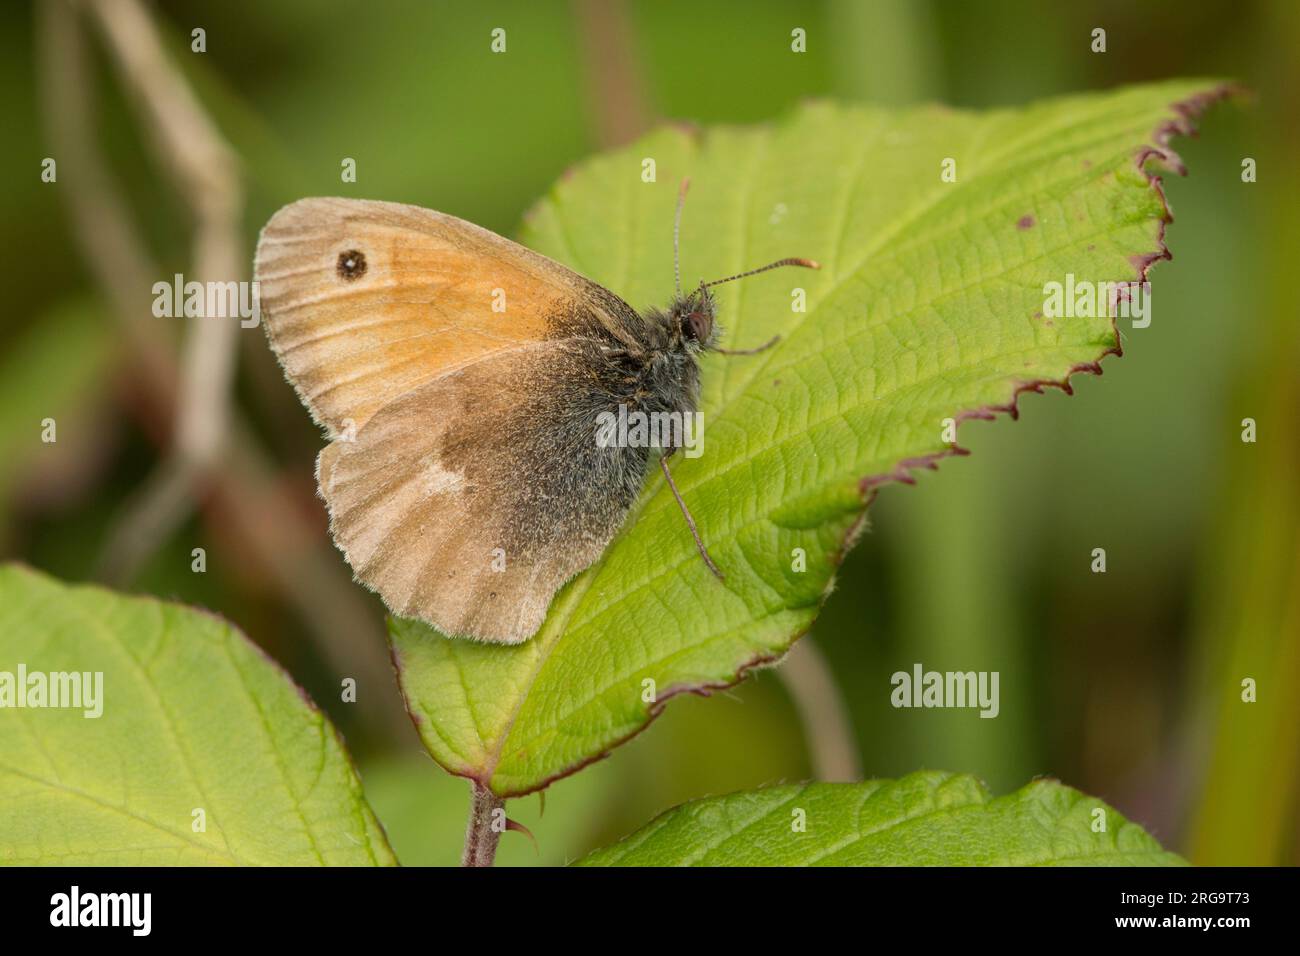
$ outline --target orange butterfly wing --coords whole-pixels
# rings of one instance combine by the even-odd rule
[[[471,223],[430,210],[404,204],[315,197],[296,202],[278,211],[261,232],[255,259],[262,317],[276,356],[314,418],[333,435],[361,428],[378,409],[423,384],[500,351],[577,332],[559,321],[581,304],[613,335],[630,343],[622,310],[634,317],[631,308],[607,291],[556,262]],[[347,256],[361,255],[348,275]]]

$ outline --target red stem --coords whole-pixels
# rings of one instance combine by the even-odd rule
[[[471,810],[466,835],[461,866],[472,867],[492,867],[501,831],[504,827],[504,800],[497,796],[487,787],[474,780],[471,784]],[[493,825],[500,809],[500,829]]]

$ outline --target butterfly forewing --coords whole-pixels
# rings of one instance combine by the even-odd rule
[[[273,348],[307,408],[334,435],[350,426],[359,428],[378,408],[433,378],[517,345],[574,334],[564,321],[579,303],[591,310],[597,303],[591,292],[608,293],[552,260],[463,220],[410,205],[343,199],[305,199],[282,208],[263,229],[256,252],[256,270],[262,315]],[[616,317],[594,314],[601,328],[617,325]],[[631,309],[613,297],[613,308]]]

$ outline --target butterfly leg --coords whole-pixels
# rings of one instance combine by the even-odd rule
[[[758,354],[772,347],[780,340],[780,336],[777,335],[763,345],[755,348],[747,349],[729,349],[717,347],[711,349],[725,355],[737,356]]]
[[[675,449],[670,449],[660,457],[660,464],[668,484],[681,510],[701,556],[709,570],[722,581],[726,578],[710,557],[700,537],[694,520],[676,486],[669,469],[667,461]]]

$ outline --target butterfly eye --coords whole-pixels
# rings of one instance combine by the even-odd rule
[[[365,255],[360,250],[352,249],[340,253],[337,262],[337,271],[340,277],[348,281],[352,281],[358,279],[366,272],[367,266]]]
[[[711,330],[711,318],[706,312],[693,311],[686,315],[683,325],[683,334],[690,338],[700,341],[704,341],[709,337]]]

